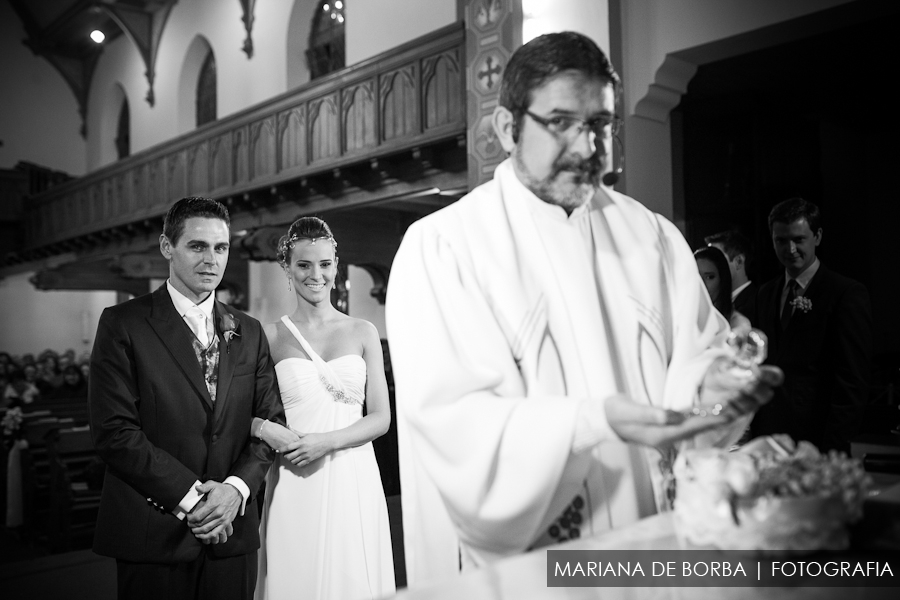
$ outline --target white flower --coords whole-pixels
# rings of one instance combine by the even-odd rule
[[[802,311],[803,313],[807,313],[812,310],[812,303],[810,299],[804,296],[797,296],[790,303],[793,308]]]

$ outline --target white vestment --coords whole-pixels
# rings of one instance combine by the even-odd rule
[[[387,301],[387,327],[395,379],[407,577],[411,587],[441,580],[468,565],[478,565],[557,540],[561,514],[571,515],[573,498],[581,499],[577,535],[587,535],[624,525],[656,512],[661,488],[658,452],[623,443],[607,425],[601,402],[613,394],[624,393],[635,401],[678,410],[691,407],[705,371],[714,358],[724,353],[727,323],[712,307],[688,245],[673,224],[628,197],[602,187],[591,201],[567,215],[562,208],[541,201],[519,182],[509,159],[497,167],[494,178],[454,204],[411,225],[393,262]],[[577,442],[585,439],[585,404],[592,402],[590,444],[579,450]]]

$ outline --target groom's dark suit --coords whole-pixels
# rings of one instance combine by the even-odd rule
[[[815,443],[821,450],[836,449],[849,451],[849,440],[856,433],[867,398],[872,347],[872,320],[868,292],[861,283],[841,275],[821,264],[803,295],[812,303],[808,313],[796,308],[784,332],[780,327],[781,295],[785,285],[785,274],[762,285],[757,298],[757,320],[753,324],[767,334],[769,340],[768,363],[780,367],[785,375],[784,384],[775,390],[773,400],[758,411],[751,428],[753,435],[787,433],[797,440],[804,439]]]
[[[249,436],[253,416],[284,423],[284,415],[266,338],[258,321],[216,301],[213,316],[219,344],[218,382],[215,402],[210,396],[192,342],[192,331],[176,311],[165,284],[155,292],[106,309],[101,316],[91,362],[89,401],[92,433],[98,453],[108,466],[94,541],[94,552],[129,562],[146,563],[182,563],[196,560],[205,551],[216,557],[247,555],[259,549],[257,494],[274,453],[264,442]],[[244,514],[233,519],[233,533],[225,543],[205,546],[194,537],[187,523],[171,514],[198,479],[221,481],[232,475],[242,478],[251,491]],[[222,314],[228,312],[238,321],[238,334],[227,343],[222,334]]]

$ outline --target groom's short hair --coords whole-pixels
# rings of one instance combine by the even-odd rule
[[[193,217],[214,218],[223,220],[230,228],[230,217],[226,207],[214,199],[202,197],[186,197],[176,202],[167,213],[164,220],[163,233],[173,245],[177,245],[178,240],[184,231],[186,220]]]

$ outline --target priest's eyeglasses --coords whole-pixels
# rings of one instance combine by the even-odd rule
[[[578,137],[587,128],[600,138],[607,134],[616,135],[621,127],[622,119],[616,115],[603,115],[587,120],[569,116],[559,115],[551,117],[542,117],[526,110],[526,114],[552,134],[571,141]]]

